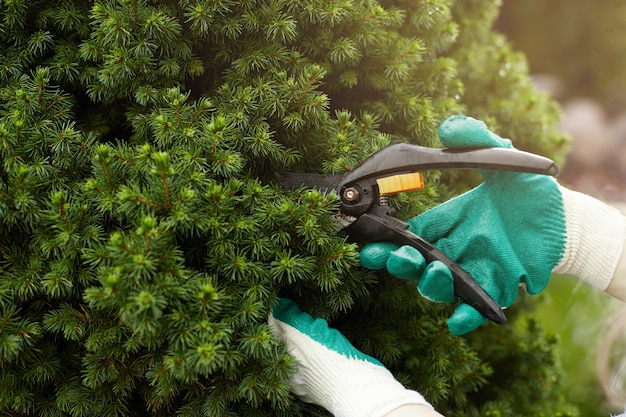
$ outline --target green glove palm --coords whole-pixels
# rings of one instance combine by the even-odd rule
[[[552,271],[562,258],[566,247],[566,223],[561,188],[554,179],[548,176],[509,172],[486,171],[482,173],[486,181],[480,186],[408,221],[410,230],[433,244],[467,271],[492,297],[501,306],[508,307],[516,300],[520,283],[524,283],[530,295],[538,293],[546,287]],[[455,298],[451,273],[443,264],[436,262],[427,265],[423,257],[417,250],[407,246],[398,248],[388,244],[371,244],[363,249],[360,257],[363,265],[372,269],[378,269],[386,266],[391,274],[407,279],[419,279],[418,288],[424,296],[434,301],[453,302]],[[511,147],[511,142],[491,133],[481,121],[456,115],[441,124],[439,132],[442,143],[449,148],[485,146],[496,147]],[[464,334],[481,325],[487,320],[471,306],[461,303],[447,323],[453,334]]]

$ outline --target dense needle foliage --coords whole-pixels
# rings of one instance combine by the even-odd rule
[[[560,400],[554,341],[535,326],[488,326],[465,339],[451,336],[444,325],[449,308],[422,300],[412,284],[364,270],[358,265],[358,247],[343,236],[335,219],[336,196],[308,191],[288,192],[273,182],[277,170],[341,173],[393,140],[438,147],[436,128],[443,119],[460,111],[486,120],[492,128],[513,139],[517,147],[561,159],[565,140],[554,128],[558,116],[555,104],[532,89],[524,59],[490,28],[499,6],[488,0],[375,1],[371,0],[226,0],[196,1],[98,0],[0,1],[0,343],[0,414],[7,416],[267,416],[315,415],[323,412],[301,403],[289,394],[287,381],[296,365],[270,333],[265,320],[279,293],[291,296],[310,314],[327,318],[363,350],[382,360],[405,384],[419,390],[448,416],[574,416]],[[415,214],[472,185],[477,178],[463,174],[429,172],[427,189],[394,200],[404,216]]]

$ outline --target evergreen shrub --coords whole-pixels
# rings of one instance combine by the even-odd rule
[[[561,160],[566,139],[556,130],[557,105],[532,89],[524,58],[491,29],[499,4],[486,0],[240,0],[100,0],[0,1],[0,369],[0,414],[4,416],[78,417],[107,416],[267,416],[323,415],[323,411],[302,403],[289,393],[287,382],[296,365],[266,326],[266,317],[279,294],[293,297],[303,309],[341,329],[359,348],[384,362],[404,384],[420,391],[447,416],[575,416],[560,398],[554,340],[534,324],[488,326],[465,338],[451,336],[444,323],[451,308],[421,300],[413,284],[358,267],[358,246],[345,240],[335,220],[337,197],[309,191],[288,192],[273,182],[277,170],[342,173],[393,140],[439,147],[435,132],[439,122],[459,111],[482,119],[522,148]],[[426,190],[394,199],[403,217],[416,214],[475,184],[473,174],[430,172]]]

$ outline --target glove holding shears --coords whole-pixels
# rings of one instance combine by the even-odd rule
[[[500,324],[507,321],[502,309],[515,302],[520,284],[525,284],[529,293],[536,294],[544,289],[552,272],[571,274],[599,289],[607,289],[623,247],[624,228],[614,228],[622,219],[620,212],[590,197],[563,188],[552,178],[558,171],[556,164],[547,158],[513,149],[510,142],[489,131],[483,122],[462,116],[455,116],[442,123],[439,130],[441,141],[448,149],[435,149],[400,143],[383,148],[344,175],[278,174],[279,181],[287,188],[307,187],[336,192],[340,198],[339,219],[349,236],[366,244],[359,255],[362,265],[371,269],[387,268],[392,275],[417,281],[420,292],[430,300],[446,302],[462,301],[448,321],[451,332],[460,336],[478,327],[488,319]],[[429,169],[480,169],[486,181],[476,188],[418,216],[406,223],[394,217],[392,209],[386,205],[384,195],[421,188],[419,171]]]
[[[622,216],[618,211],[588,196],[561,187],[552,176],[506,171],[482,171],[485,182],[466,193],[415,217],[408,222],[409,230],[435,246],[466,271],[492,298],[499,306],[508,307],[514,303],[521,283],[530,294],[537,294],[545,288],[552,273],[571,274],[599,289],[605,290],[609,284],[621,253],[624,240],[624,228],[615,228],[610,225],[620,224]],[[391,274],[406,279],[417,280],[417,285],[422,295],[434,301],[451,302],[456,300],[453,275],[450,268],[437,261],[429,262],[416,248],[389,242],[369,244],[361,250],[360,259],[363,266],[372,269],[387,268]],[[511,148],[511,143],[489,131],[483,122],[462,116],[455,116],[440,124],[439,135],[442,143],[449,148],[486,147]],[[448,325],[452,333],[459,335],[472,331],[487,320],[476,308],[463,301],[448,320]]]
[[[626,300],[626,283],[612,278],[621,255],[625,236],[624,217],[616,210],[590,197],[563,188],[551,177],[557,170],[552,161],[511,149],[511,143],[490,132],[481,121],[456,115],[441,124],[439,134],[447,150],[436,150],[401,144],[383,149],[344,176],[285,174],[277,176],[289,189],[304,186],[336,191],[341,198],[340,218],[349,234],[371,243],[362,248],[360,257],[363,265],[373,269],[387,268],[389,272],[399,277],[417,281],[420,292],[430,299],[447,302],[462,301],[447,323],[454,334],[468,333],[488,319],[501,323],[506,320],[499,306],[507,307],[514,302],[521,282],[532,295],[544,289],[552,272],[572,274],[601,290],[608,289]],[[342,336],[321,320],[315,320],[290,301],[282,299],[275,307],[268,321],[276,336],[284,339],[291,353],[300,362],[292,383],[292,391],[306,401],[320,405],[339,416],[365,415],[378,416],[393,410],[427,416],[439,416],[419,393],[403,388],[378,361],[359,352]],[[392,217],[392,211],[381,203],[379,194],[391,190],[401,191],[409,189],[416,180],[404,177],[386,181],[396,173],[445,168],[482,168],[485,182],[476,188],[418,216],[406,223]],[[497,151],[500,147],[509,149],[503,152]]]

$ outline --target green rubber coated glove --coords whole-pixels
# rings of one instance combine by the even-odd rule
[[[504,171],[481,171],[485,181],[476,188],[422,214],[409,221],[409,229],[434,245],[468,272],[501,307],[510,307],[516,299],[520,284],[525,284],[528,293],[537,294],[546,287],[552,272],[573,274],[597,288],[606,289],[620,256],[624,238],[623,217],[615,210],[592,198],[563,188],[550,176]],[[414,248],[386,243],[374,243],[363,248],[360,254],[361,265],[370,269],[386,268],[393,275],[406,279],[417,280],[420,293],[432,301],[455,302],[452,274],[445,265],[437,261],[427,264],[423,256]],[[440,124],[439,135],[442,143],[448,148],[463,147],[512,147],[511,142],[492,133],[482,121],[463,116],[454,116]],[[462,335],[480,326],[486,319],[471,306],[461,302],[447,322],[452,333]]]
[[[291,392],[304,401],[322,406],[336,417],[382,417],[403,405],[422,405],[432,409],[431,405],[417,392],[404,388],[379,361],[359,351],[337,330],[329,327],[324,319],[315,319],[301,310],[292,300],[282,298],[273,309],[267,321],[275,336],[284,341],[290,354],[298,361],[297,370],[291,381]]]

